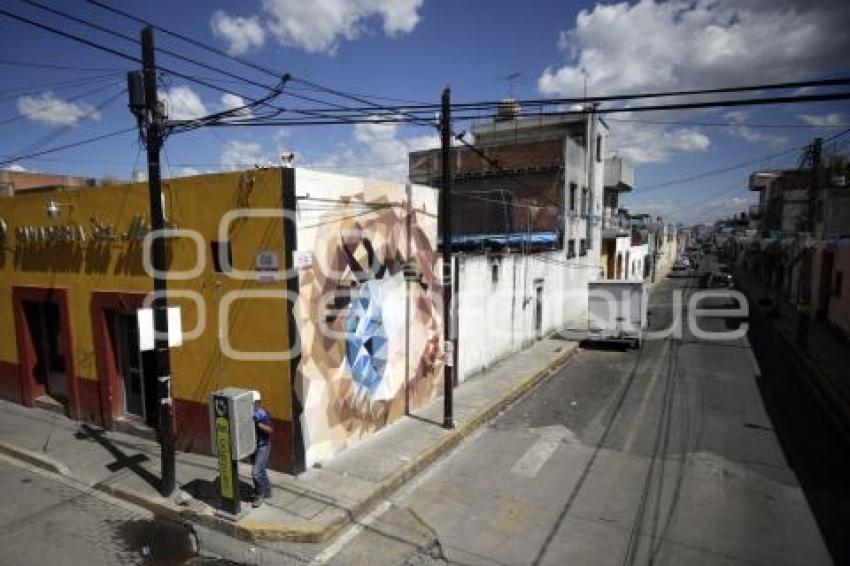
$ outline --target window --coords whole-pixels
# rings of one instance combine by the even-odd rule
[[[570,258],[574,258],[576,255],[575,244],[575,240],[571,238],[568,242],[567,257]]]
[[[588,206],[588,191],[587,187],[582,189],[581,204],[581,214],[585,216],[589,213]]]
[[[843,272],[836,270],[834,280],[834,286],[833,293],[836,298],[840,298],[842,294],[843,276]]]
[[[232,270],[233,262],[232,250],[229,240],[224,242],[218,241],[211,241],[210,246],[213,263],[213,268],[216,273],[230,272]],[[228,268],[225,270],[222,260],[223,256],[227,258],[227,264]]]
[[[602,162],[602,145],[603,147],[602,136],[599,134],[597,134],[596,139],[596,162]]]
[[[580,240],[579,251],[580,255],[582,256],[586,256],[587,254],[587,247],[586,242],[588,241],[584,238]]]
[[[575,183],[570,183],[569,188],[569,210],[574,212],[576,210],[576,206],[577,186]]]
[[[491,266],[491,282],[494,286],[499,282],[499,264],[494,262]]]

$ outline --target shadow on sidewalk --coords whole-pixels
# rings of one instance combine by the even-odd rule
[[[187,483],[181,485],[181,488],[195,499],[215,508],[220,508],[221,504],[219,493],[218,477],[214,480],[195,479]],[[253,497],[253,486],[246,482],[239,479],[239,486],[240,502],[247,502],[251,501]]]
[[[141,463],[149,461],[149,457],[141,453],[130,455],[123,451],[106,437],[105,431],[94,428],[87,424],[81,424],[79,430],[73,435],[78,439],[89,439],[98,443],[111,454],[115,461],[106,465],[106,468],[111,472],[117,472],[123,469],[126,469],[134,473],[155,489],[159,491],[160,485],[160,479],[142,466]]]

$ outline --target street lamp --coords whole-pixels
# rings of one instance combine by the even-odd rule
[[[54,200],[49,200],[45,208],[46,213],[49,218],[54,219],[58,218],[61,212],[61,208],[64,207],[73,208],[73,205],[69,203],[60,203]]]

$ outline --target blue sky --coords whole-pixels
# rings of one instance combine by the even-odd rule
[[[114,5],[267,66],[337,89],[413,101],[437,102],[443,85],[451,86],[455,101],[582,95],[585,78],[579,70],[586,69],[589,94],[596,95],[789,81],[847,75],[850,46],[850,7],[838,0],[709,0],[607,4],[548,1],[518,3],[506,0],[322,0],[246,0],[238,2],[119,2]],[[638,187],[625,203],[634,210],[645,210],[686,222],[710,220],[743,208],[753,196],[746,189],[746,175],[753,168],[795,166],[798,155],[793,149],[817,136],[830,137],[850,121],[850,106],[845,102],[698,112],[610,114],[611,149],[635,162]],[[0,153],[2,160],[134,125],[120,93],[132,63],[0,16],[0,68],[5,79],[0,93]],[[166,144],[166,172],[175,175],[235,168],[273,161],[284,151],[296,152],[296,164],[351,174],[400,178],[406,174],[406,151],[431,146],[436,138],[427,128],[365,125],[287,128],[213,128],[171,137]],[[27,169],[126,178],[146,164],[133,133],[14,164]],[[173,116],[194,116],[233,104],[220,93],[166,74],[162,90]],[[137,56],[138,47],[11,0],[3,8]],[[268,83],[268,77],[158,33],[158,45],[252,79]],[[43,2],[136,37],[140,26],[84,2]],[[260,97],[258,88],[221,81],[213,72],[159,55],[159,64],[196,76],[207,77],[246,96]],[[783,152],[783,157],[692,182],[655,189],[659,183]],[[86,67],[86,71],[36,67],[29,64]],[[280,105],[303,104],[283,97]]]

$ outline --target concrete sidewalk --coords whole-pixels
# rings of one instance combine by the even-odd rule
[[[166,517],[197,523],[243,540],[322,542],[361,516],[517,398],[549,376],[577,349],[577,344],[553,338],[537,341],[532,347],[507,358],[455,389],[455,430],[442,429],[442,398],[437,398],[415,414],[403,418],[376,435],[347,450],[334,459],[299,476],[270,472],[274,490],[273,498],[257,510],[243,504],[246,511],[237,521],[216,513],[217,460],[208,456],[178,453],[177,484],[192,498],[163,498],[157,491],[160,463],[159,445],[148,440],[81,424],[56,414],[0,401],[0,452],[42,467],[141,506]],[[244,465],[240,472],[245,501],[250,488],[250,468]]]
[[[750,308],[755,310],[764,317],[799,362],[844,436],[850,442],[850,352],[850,343],[835,334],[823,321],[811,320],[808,326],[808,346],[804,351],[797,340],[798,314],[792,305],[778,295],[775,289],[765,289],[764,285],[747,272],[739,271],[736,275],[741,283],[742,287],[750,302]]]

